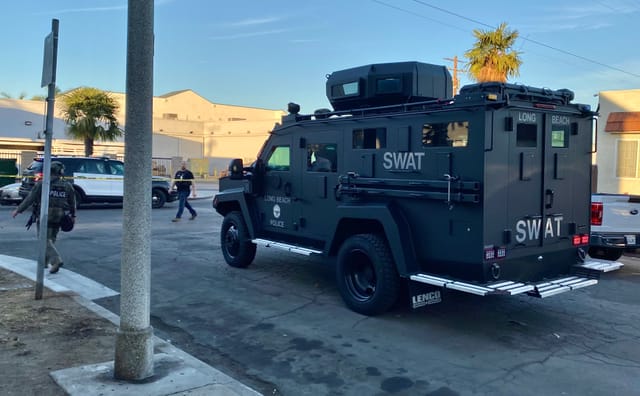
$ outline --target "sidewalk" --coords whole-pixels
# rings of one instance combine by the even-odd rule
[[[147,395],[151,396],[178,395],[255,396],[259,393],[159,338],[154,338],[154,377],[141,381],[131,382],[116,380],[113,376],[113,357],[115,353],[115,338],[119,317],[89,300],[118,293],[89,279],[62,268],[58,274],[52,275],[45,273],[45,286],[43,299],[35,300],[36,261],[0,255],[0,373],[0,394],[5,396],[20,395]]]

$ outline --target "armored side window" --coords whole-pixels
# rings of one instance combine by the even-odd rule
[[[267,162],[266,170],[289,171],[290,169],[290,146],[277,146],[272,149]]]
[[[569,138],[568,140],[569,132],[569,127],[559,126],[554,125],[552,129],[551,142],[551,146],[554,148],[567,148],[569,145]]]
[[[469,125],[468,121],[452,121],[454,122],[430,123],[424,124],[422,130],[422,143],[424,147],[465,147],[468,145],[469,131]]]
[[[353,138],[352,140],[354,149],[377,149],[386,148],[386,138],[387,134],[386,128],[370,128],[366,129],[353,129]]]
[[[403,89],[402,83],[402,79],[398,77],[390,77],[388,78],[376,79],[376,94],[383,94],[402,93]]]
[[[307,170],[313,172],[337,172],[337,148],[336,144],[316,144],[312,143],[307,145]]]
[[[358,81],[353,81],[345,83],[333,85],[331,88],[331,96],[334,98],[338,98],[348,96],[355,96],[359,95],[359,85]]]
[[[537,147],[537,124],[518,124],[516,134],[516,147]]]

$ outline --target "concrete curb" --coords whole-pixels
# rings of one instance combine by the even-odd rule
[[[82,396],[92,394],[107,394],[117,396],[151,395],[164,396],[183,394],[195,395],[248,396],[256,396],[261,394],[247,386],[154,335],[154,375],[147,380],[132,382],[114,379],[114,365],[113,361],[53,371],[49,374],[57,384],[70,396]],[[119,294],[118,293],[74,272],[62,268],[58,274],[45,277],[44,286],[53,291],[68,294],[75,302],[119,327],[120,317],[85,297],[100,298]],[[0,254],[0,267],[18,274],[28,279],[35,280],[37,263],[35,261]]]

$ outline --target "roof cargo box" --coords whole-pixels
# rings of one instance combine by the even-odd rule
[[[548,88],[539,88],[528,86],[497,82],[487,82],[483,83],[466,85],[461,88],[459,94],[459,98],[471,97],[488,93],[498,93],[502,96],[508,95],[509,99],[521,100],[534,102],[551,103],[562,105],[568,105],[574,98],[574,92],[568,89],[552,90]]]
[[[438,99],[452,98],[452,78],[446,67],[418,62],[399,62],[395,63],[372,64],[334,72],[328,76],[326,87],[327,97],[335,110],[345,110],[377,106],[382,106]]]

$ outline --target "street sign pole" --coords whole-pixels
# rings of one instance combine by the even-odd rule
[[[43,292],[44,270],[46,262],[46,253],[48,241],[47,232],[50,184],[51,152],[55,103],[55,89],[57,58],[58,37],[59,23],[58,19],[52,19],[52,31],[45,37],[42,82],[41,87],[48,86],[47,105],[45,135],[42,188],[41,195],[38,233],[39,239],[38,247],[39,251],[37,270],[35,294],[35,299],[38,300],[42,299]]]

